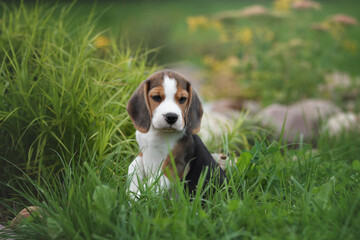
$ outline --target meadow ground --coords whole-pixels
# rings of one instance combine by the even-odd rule
[[[134,129],[126,112],[126,102],[141,81],[158,68],[153,62],[162,64],[181,59],[190,59],[214,74],[221,70],[236,78],[241,86],[248,84],[247,77],[269,79],[262,85],[272,94],[268,94],[256,85],[249,85],[248,92],[255,90],[258,95],[240,95],[244,97],[256,99],[265,105],[273,101],[292,102],[302,97],[272,92],[284,76],[290,76],[297,85],[287,85],[282,91],[293,91],[300,86],[309,97],[323,97],[327,94],[309,90],[324,82],[324,73],[334,70],[347,71],[352,77],[360,74],[357,66],[358,52],[348,52],[341,41],[350,40],[357,46],[360,32],[358,27],[341,30],[341,40],[330,35],[317,35],[311,32],[305,33],[303,47],[292,55],[277,54],[274,66],[268,59],[272,49],[295,38],[313,21],[323,21],[327,15],[340,11],[356,17],[360,15],[353,1],[336,1],[322,2],[323,10],[306,15],[306,22],[299,25],[296,31],[288,32],[287,24],[293,25],[296,20],[271,25],[266,19],[251,25],[251,41],[245,37],[250,32],[240,23],[224,23],[223,28],[229,36],[239,31],[243,33],[237,40],[250,44],[246,49],[230,41],[222,42],[214,28],[212,14],[225,10],[247,6],[249,2],[209,2],[206,9],[202,3],[161,2],[144,2],[137,5],[130,3],[114,3],[102,17],[95,19],[108,4],[99,3],[93,10],[82,2],[51,7],[39,4],[12,6],[3,5],[1,17],[0,54],[0,129],[1,223],[10,228],[0,231],[0,238],[29,239],[295,239],[360,239],[360,143],[359,132],[345,132],[334,138],[323,132],[313,145],[303,143],[296,149],[280,140],[272,140],[266,131],[259,129],[242,115],[237,128],[231,134],[221,137],[222,146],[210,145],[210,151],[221,151],[229,155],[231,164],[227,169],[228,183],[207,200],[203,200],[201,191],[194,198],[185,193],[179,179],[170,193],[155,194],[150,187],[143,190],[141,198],[135,202],[126,193],[128,166],[138,152],[134,136]],[[139,43],[149,30],[148,22],[158,26],[163,42],[149,41],[150,48],[166,44],[154,59],[153,51],[140,50]],[[25,206],[37,206],[38,210],[15,226],[10,220]],[[255,26],[264,22],[270,25],[258,31],[271,31],[275,37],[265,41],[256,40]],[[190,36],[188,18],[204,16],[206,24],[199,27]],[[229,69],[222,69],[230,51],[235,51],[241,65]],[[247,78],[240,74],[247,56],[256,56],[257,65],[246,64]],[[314,78],[315,84],[301,82],[312,67],[318,71]],[[293,70],[279,75],[283,62],[294,59]],[[119,29],[113,29],[109,32],[101,32],[104,28],[116,26],[118,21],[123,23]],[[344,92],[337,92],[339,106],[345,108],[341,100]],[[226,55],[207,50],[222,48]],[[257,1],[269,8],[274,6],[270,2]],[[212,57],[215,62],[204,61],[205,54]],[[130,44],[124,44],[125,34],[129,34]],[[210,45],[200,49],[208,37]],[[257,46],[266,54],[258,56]],[[326,49],[330,46],[335,48],[329,55]],[[154,18],[146,13],[163,17]],[[162,21],[165,15],[169,21]]]

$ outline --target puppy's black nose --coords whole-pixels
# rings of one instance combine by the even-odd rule
[[[178,115],[174,113],[167,113],[165,116],[165,118],[166,122],[170,124],[170,125],[174,124],[177,120],[178,119]]]

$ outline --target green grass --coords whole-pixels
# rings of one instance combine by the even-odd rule
[[[92,12],[81,21],[75,21],[69,13],[72,6],[62,7],[27,6],[14,7],[3,5],[3,16],[1,21],[0,52],[0,104],[1,168],[0,173],[2,181],[9,181],[13,175],[21,174],[9,162],[23,169],[28,174],[40,178],[42,170],[56,171],[61,168],[56,152],[60,153],[68,159],[77,152],[82,141],[88,141],[86,152],[100,164],[109,154],[118,153],[114,158],[125,159],[137,151],[133,140],[134,130],[126,111],[127,100],[140,82],[156,69],[147,65],[146,52],[132,51],[124,44],[118,44],[112,40],[110,46],[99,48],[95,46],[96,40],[101,33],[94,32],[94,24],[95,18]],[[88,160],[79,158],[79,164]],[[6,196],[6,192],[1,188],[1,194]]]
[[[96,12],[100,13],[107,12],[99,20],[99,29],[110,28],[116,35],[125,36],[136,45],[140,42],[145,44],[150,48],[154,48],[163,47],[157,54],[156,60],[162,64],[168,64],[173,62],[190,60],[195,63],[200,63],[204,54],[208,54],[215,51],[224,51],[224,48],[214,39],[205,34],[193,34],[189,33],[186,21],[187,17],[201,15],[210,17],[214,14],[227,10],[234,10],[257,4],[262,5],[269,9],[273,9],[273,1],[255,0],[231,1],[233,0],[221,1],[155,1],[125,2],[98,2],[96,8]],[[300,12],[294,17],[295,24],[272,23],[268,21],[263,21],[263,26],[269,28],[278,28],[282,34],[281,39],[288,39],[294,36],[294,32],[298,31],[299,26],[321,21],[325,20],[328,16],[340,13],[348,14],[360,20],[359,6],[359,2],[355,0],[346,0],[340,1],[334,0],[326,1],[318,1],[322,6],[321,11],[309,11],[304,13]],[[354,62],[359,56],[350,56],[343,58],[337,59],[336,65],[340,70],[349,71],[354,74],[359,74],[359,69]],[[91,9],[92,5],[84,2],[79,2],[81,8],[76,10],[76,15],[81,18]],[[360,32],[358,27],[352,27],[349,34],[350,38],[357,40],[360,36]],[[300,29],[300,34],[296,34],[300,38],[304,37],[308,39],[308,35],[315,35],[309,31],[304,32],[304,29]],[[320,45],[326,45],[330,49],[329,43],[325,38],[317,36]],[[250,27],[254,25],[253,21],[242,20],[242,25]]]
[[[297,150],[270,140],[250,124],[243,121],[245,115],[238,120],[235,131],[229,134],[221,146],[215,140],[210,146],[211,150],[221,150],[228,153],[233,164],[227,170],[228,184],[205,200],[200,191],[193,198],[183,192],[183,182],[176,181],[170,193],[156,194],[150,187],[143,190],[141,199],[133,201],[126,192],[128,166],[138,152],[134,136],[134,129],[126,112],[126,102],[141,80],[156,69],[148,65],[146,52],[138,50],[132,52],[129,47],[110,38],[111,45],[97,48],[95,39],[100,35],[112,35],[107,33],[97,33],[93,15],[79,17],[72,14],[78,5],[61,7],[32,6],[8,7],[3,5],[0,41],[0,136],[1,194],[0,205],[8,210],[1,209],[2,224],[8,226],[12,218],[23,208],[31,205],[40,207],[41,211],[11,229],[17,235],[13,236],[5,231],[0,232],[0,238],[33,239],[267,239],[359,239],[360,213],[360,139],[357,134],[344,134],[335,140],[322,133],[315,149],[309,145],[303,145]]]
[[[358,65],[360,53],[360,28],[356,26],[341,28],[336,38],[329,32],[316,31],[311,28],[313,24],[325,21],[329,16],[340,13],[347,14],[360,20],[359,7],[359,1],[354,0],[332,1],[318,1],[322,5],[321,10],[295,11],[284,12],[290,16],[276,21],[270,18],[261,18],[242,19],[237,21],[223,22],[225,30],[229,36],[230,42],[221,42],[220,37],[221,33],[210,26],[206,28],[199,27],[198,31],[190,32],[187,25],[187,18],[193,16],[204,16],[210,19],[216,14],[222,11],[239,9],[257,4],[262,5],[272,11],[274,6],[273,1],[254,0],[234,1],[199,1],[125,1],[117,2],[99,1],[93,11],[100,15],[97,30],[109,29],[118,38],[127,39],[130,45],[136,49],[141,43],[151,49],[158,49],[149,55],[151,59],[164,66],[184,61],[204,69],[207,88],[202,89],[201,95],[207,100],[228,97],[251,99],[258,101],[264,106],[277,102],[287,104],[306,98],[323,98],[328,99],[335,96],[337,102],[346,97],[340,93],[332,94],[325,90],[319,91],[318,86],[326,82],[325,76],[335,71],[345,72],[355,79],[360,73]],[[74,22],[84,19],[94,5],[84,1],[79,1],[78,5],[71,12]],[[235,36],[244,28],[251,29],[253,36],[252,42],[249,46],[239,42]],[[208,66],[205,59],[208,55],[220,62],[212,66]],[[228,88],[216,85],[219,79],[232,83]],[[271,32],[274,36],[272,40],[264,41],[263,34],[267,31]],[[238,63],[234,66],[225,61],[231,56],[238,58]],[[345,48],[351,44],[357,50]],[[332,30],[336,32],[337,27],[333,25]]]
[[[106,12],[99,20],[99,29],[109,28],[117,36],[126,38],[133,47],[137,47],[140,43],[159,50],[149,56],[160,64],[167,65],[184,61],[204,69],[206,73],[204,77],[208,88],[202,90],[201,94],[205,99],[212,100],[219,98],[229,97],[251,99],[257,100],[264,106],[276,102],[287,104],[306,98],[330,98],[334,94],[319,91],[318,86],[326,82],[325,76],[335,71],[345,72],[355,79],[360,73],[358,65],[360,53],[360,28],[356,26],[341,28],[336,38],[332,35],[336,30],[336,25],[332,26],[333,33],[312,30],[311,26],[315,23],[323,22],[332,15],[342,13],[360,19],[359,8],[359,1],[354,0],[332,1],[318,1],[322,6],[321,10],[295,11],[284,12],[289,15],[281,20],[274,20],[270,18],[253,18],[222,22],[226,30],[221,33],[210,25],[206,27],[199,27],[197,31],[190,32],[187,23],[187,18],[193,16],[204,16],[210,19],[216,14],[222,11],[239,9],[257,4],[262,5],[272,11],[274,6],[273,1],[254,0],[234,1],[198,1],[172,1],[98,2],[95,12],[100,13]],[[245,28],[251,29],[253,35],[252,43],[247,45],[239,41],[235,35]],[[72,13],[77,19],[82,19],[93,5],[83,2],[78,2],[81,7]],[[219,78],[232,83],[228,88],[215,85]],[[208,66],[205,59],[208,55],[220,62],[212,66]],[[225,61],[231,56],[238,58],[238,63],[234,66]],[[265,41],[263,36],[266,31],[270,31],[274,36],[272,40]],[[225,31],[229,35],[229,42],[222,42],[220,37]],[[337,93],[335,98],[340,101],[344,97]],[[344,46],[354,45],[356,50]]]
[[[25,187],[17,190],[20,196],[25,196],[28,204],[42,207],[41,217],[34,217],[15,229],[18,240],[27,237],[34,239],[163,239],[171,238],[178,239],[298,239],[359,239],[358,227],[360,223],[359,158],[359,138],[344,137],[330,145],[327,138],[315,153],[307,145],[301,150],[290,150],[275,143],[257,142],[250,151],[242,153],[236,165],[228,169],[227,173],[229,182],[225,189],[219,190],[202,204],[200,193],[189,202],[189,196],[183,192],[181,183],[176,183],[172,193],[156,194],[150,189],[144,189],[140,200],[134,202],[126,193],[126,161],[114,161],[110,155],[99,167],[94,159],[81,166],[75,164],[86,147],[86,142],[70,162],[62,158],[63,171],[47,180],[39,182],[28,180],[29,184],[36,189],[35,193]]]

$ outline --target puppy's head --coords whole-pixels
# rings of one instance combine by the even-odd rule
[[[190,132],[194,134],[200,130],[200,127],[203,111],[201,103],[196,93],[192,88],[191,84],[181,75],[172,71],[161,71],[151,75],[148,79],[142,82],[139,87],[134,93],[130,99],[127,106],[127,110],[136,129],[141,132],[146,133],[152,124],[154,129],[161,131],[181,131],[185,128]]]

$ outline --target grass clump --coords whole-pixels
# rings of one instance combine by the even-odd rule
[[[360,222],[359,170],[354,162],[359,154],[359,148],[348,151],[330,144],[323,144],[316,152],[305,146],[297,150],[290,149],[265,141],[257,142],[249,151],[243,152],[240,157],[231,156],[232,165],[227,169],[228,183],[224,189],[218,189],[210,198],[204,199],[200,192],[192,199],[184,192],[182,183],[176,182],[171,193],[158,194],[150,189],[143,189],[141,198],[134,202],[126,193],[126,173],[121,169],[128,164],[120,161],[115,169],[111,157],[104,161],[100,169],[94,170],[96,162],[90,162],[78,167],[66,163],[71,161],[62,160],[63,170],[60,175],[49,177],[50,181],[35,182],[29,178],[28,182],[38,191],[39,198],[25,188],[18,190],[19,194],[26,197],[28,204],[41,207],[41,217],[35,217],[15,228],[18,240],[26,236],[36,239],[164,239],[170,238],[179,239],[249,239],[253,238],[266,239],[304,239],[358,239],[359,235],[357,228]],[[342,146],[350,147],[356,139],[342,138]],[[71,163],[77,162],[76,155]],[[85,142],[81,149],[87,149]],[[112,169],[113,173],[107,170]]]
[[[138,201],[132,200],[127,193],[126,170],[135,153],[134,130],[125,110],[127,100],[138,84],[153,68],[147,67],[145,56],[124,47],[119,47],[105,36],[94,33],[93,17],[89,16],[80,23],[74,22],[69,14],[71,7],[46,9],[37,5],[29,8],[23,5],[18,8],[4,9],[1,24],[0,107],[1,167],[2,197],[0,204],[11,210],[11,215],[16,215],[21,208],[28,206],[36,206],[41,210],[12,229],[0,232],[0,238],[31,239],[250,239],[359,239],[360,211],[360,161],[360,142],[356,135],[344,135],[334,141],[324,134],[320,138],[317,151],[302,143],[301,149],[291,149],[256,134],[248,143],[247,125],[240,119],[235,127],[242,133],[231,133],[225,139],[222,147],[230,157],[231,164],[227,170],[228,182],[224,189],[218,189],[209,199],[204,199],[200,191],[192,198],[183,191],[183,183],[176,181],[170,193],[157,194],[149,188],[143,189],[142,196]],[[6,199],[9,191],[13,193],[11,199]]]
[[[0,149],[1,165],[0,174],[2,182],[7,182],[15,174],[22,174],[13,166],[17,166],[28,174],[36,176],[40,179],[42,170],[47,169],[51,172],[62,168],[56,152],[62,155],[67,160],[78,154],[80,143],[86,141],[87,145],[81,158],[76,159],[80,163],[91,159],[99,164],[116,151],[115,159],[125,159],[134,153],[133,128],[126,111],[127,100],[140,81],[155,69],[146,65],[146,55],[138,51],[132,51],[125,45],[118,45],[103,33],[94,33],[96,18],[92,12],[82,20],[74,19],[70,13],[73,5],[62,7],[41,6],[37,4],[30,6],[22,4],[18,7],[2,6],[2,18],[0,22],[0,54],[1,58],[0,69],[0,134],[1,142]],[[6,191],[0,187],[1,194],[6,196]]]

